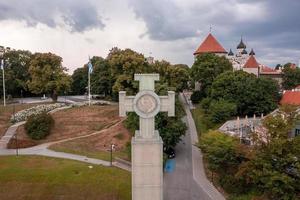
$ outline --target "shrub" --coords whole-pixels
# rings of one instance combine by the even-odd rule
[[[192,95],[191,94],[191,99],[192,103],[195,103],[196,104],[200,102],[200,101],[203,97],[203,95],[201,91],[194,91]]]
[[[31,139],[37,140],[44,139],[50,132],[54,124],[54,120],[51,115],[45,112],[40,114],[30,116],[25,124],[25,128],[26,132]]]

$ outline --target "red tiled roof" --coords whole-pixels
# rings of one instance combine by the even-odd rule
[[[281,100],[280,103],[280,104],[284,105],[282,104],[299,105],[300,105],[300,92],[298,91],[286,91],[283,95]]]
[[[278,72],[276,70],[271,68],[267,66],[262,66],[261,68],[261,72]]]
[[[280,71],[278,71],[274,69],[263,65],[264,66],[261,66],[260,74],[262,74],[269,75],[267,74],[272,75],[277,75],[278,74],[279,75],[283,73]]]
[[[195,52],[194,55],[204,53],[227,53],[226,51],[222,46],[211,33],[210,33],[203,42],[198,48]]]
[[[247,61],[244,66],[244,68],[258,68],[259,66],[258,62],[257,61],[253,55],[251,55]]]

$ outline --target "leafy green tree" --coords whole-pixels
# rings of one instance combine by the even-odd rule
[[[222,174],[225,174],[232,170],[232,167],[236,167],[239,163],[237,158],[238,156],[235,150],[237,147],[239,143],[238,139],[227,135],[217,131],[211,131],[202,136],[200,141],[199,146],[202,150],[207,156],[209,167],[211,170],[216,171]]]
[[[300,85],[300,68],[293,69],[289,67],[285,67],[283,70],[283,80],[282,85],[284,89],[288,90],[293,89],[297,86]]]
[[[218,101],[212,101],[209,107],[209,113],[211,121],[215,123],[220,123],[224,122],[237,114],[237,107],[235,103],[232,103],[222,99]]]
[[[113,88],[113,92],[117,93],[119,91],[124,90],[128,92],[130,94],[135,94],[138,90],[138,84],[134,79],[134,74],[137,73],[145,73],[151,71],[149,68],[144,56],[130,49],[121,50],[116,48],[115,48],[113,49],[112,49],[107,58],[108,63],[110,67],[110,72],[112,76],[112,82],[114,82]]]
[[[20,96],[22,90],[23,94],[27,93],[28,95],[28,90],[26,82],[29,80],[29,76],[28,69],[32,54],[28,51],[17,50],[13,50],[8,52],[7,51],[4,55],[5,63],[5,72],[6,90],[7,94],[15,96]],[[0,90],[2,94],[2,80],[0,84]],[[2,76],[2,69],[1,71],[1,78]]]
[[[169,86],[169,90],[174,90],[178,92],[180,92],[188,88],[188,82],[190,79],[189,74],[189,70],[188,66],[180,64],[174,65],[172,65],[168,62],[163,60],[161,61],[156,61],[151,67],[153,68],[153,72],[155,73],[159,73],[160,75],[160,82],[161,84],[165,83]]]
[[[252,182],[255,187],[260,190],[271,199],[278,200],[284,199],[289,200],[297,199],[297,194],[300,195],[300,149],[300,137],[290,138],[289,133],[291,129],[299,119],[299,115],[294,106],[283,106],[277,113],[267,116],[262,123],[267,130],[263,135],[263,137],[257,137],[255,147],[255,155],[248,161],[244,163],[237,174],[237,175],[245,176],[248,181]]]
[[[66,73],[67,69],[62,66],[62,58],[54,54],[50,53],[37,53],[33,55],[33,58],[30,63],[29,72],[31,79],[28,83],[28,86],[31,92],[37,94],[50,93],[53,101],[57,101],[58,93],[65,91],[69,91],[71,83],[71,79]]]
[[[235,103],[237,106],[237,110],[239,115],[250,115],[254,114],[268,113],[276,108],[279,97],[279,91],[278,84],[274,80],[266,78],[258,78],[255,76],[242,71],[237,71],[233,72],[229,71],[222,74],[216,78],[212,86],[210,98],[215,100],[222,99],[231,102]]]
[[[198,56],[197,57],[190,71],[191,78],[196,82],[200,82],[201,86],[201,89],[207,97],[208,93],[209,95],[210,88],[216,77],[222,73],[226,71],[232,71],[233,67],[229,60],[223,56],[221,57],[214,54],[213,54],[207,53],[209,54],[202,54]]]
[[[112,78],[110,73],[110,69],[107,61],[104,59],[100,57],[93,57],[91,60],[92,63],[94,68],[93,72],[91,75],[91,89],[93,94],[102,94],[106,96],[108,96],[112,94],[112,84],[113,86]]]
[[[88,78],[88,70],[87,66],[85,66],[81,68],[77,68],[73,73],[71,77],[72,77],[72,79],[71,90],[72,94],[78,95],[82,95],[86,93],[87,92]]]

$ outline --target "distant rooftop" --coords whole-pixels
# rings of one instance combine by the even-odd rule
[[[194,55],[205,53],[227,53],[227,52],[222,46],[211,33],[210,33],[198,48],[195,52]]]

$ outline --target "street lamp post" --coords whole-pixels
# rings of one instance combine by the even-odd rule
[[[110,151],[111,149],[110,154],[111,152],[110,159],[110,166],[114,166],[112,164],[112,159],[113,161],[112,155],[115,145],[111,143],[111,147]]]
[[[21,104],[23,104],[23,90],[21,88]]]

